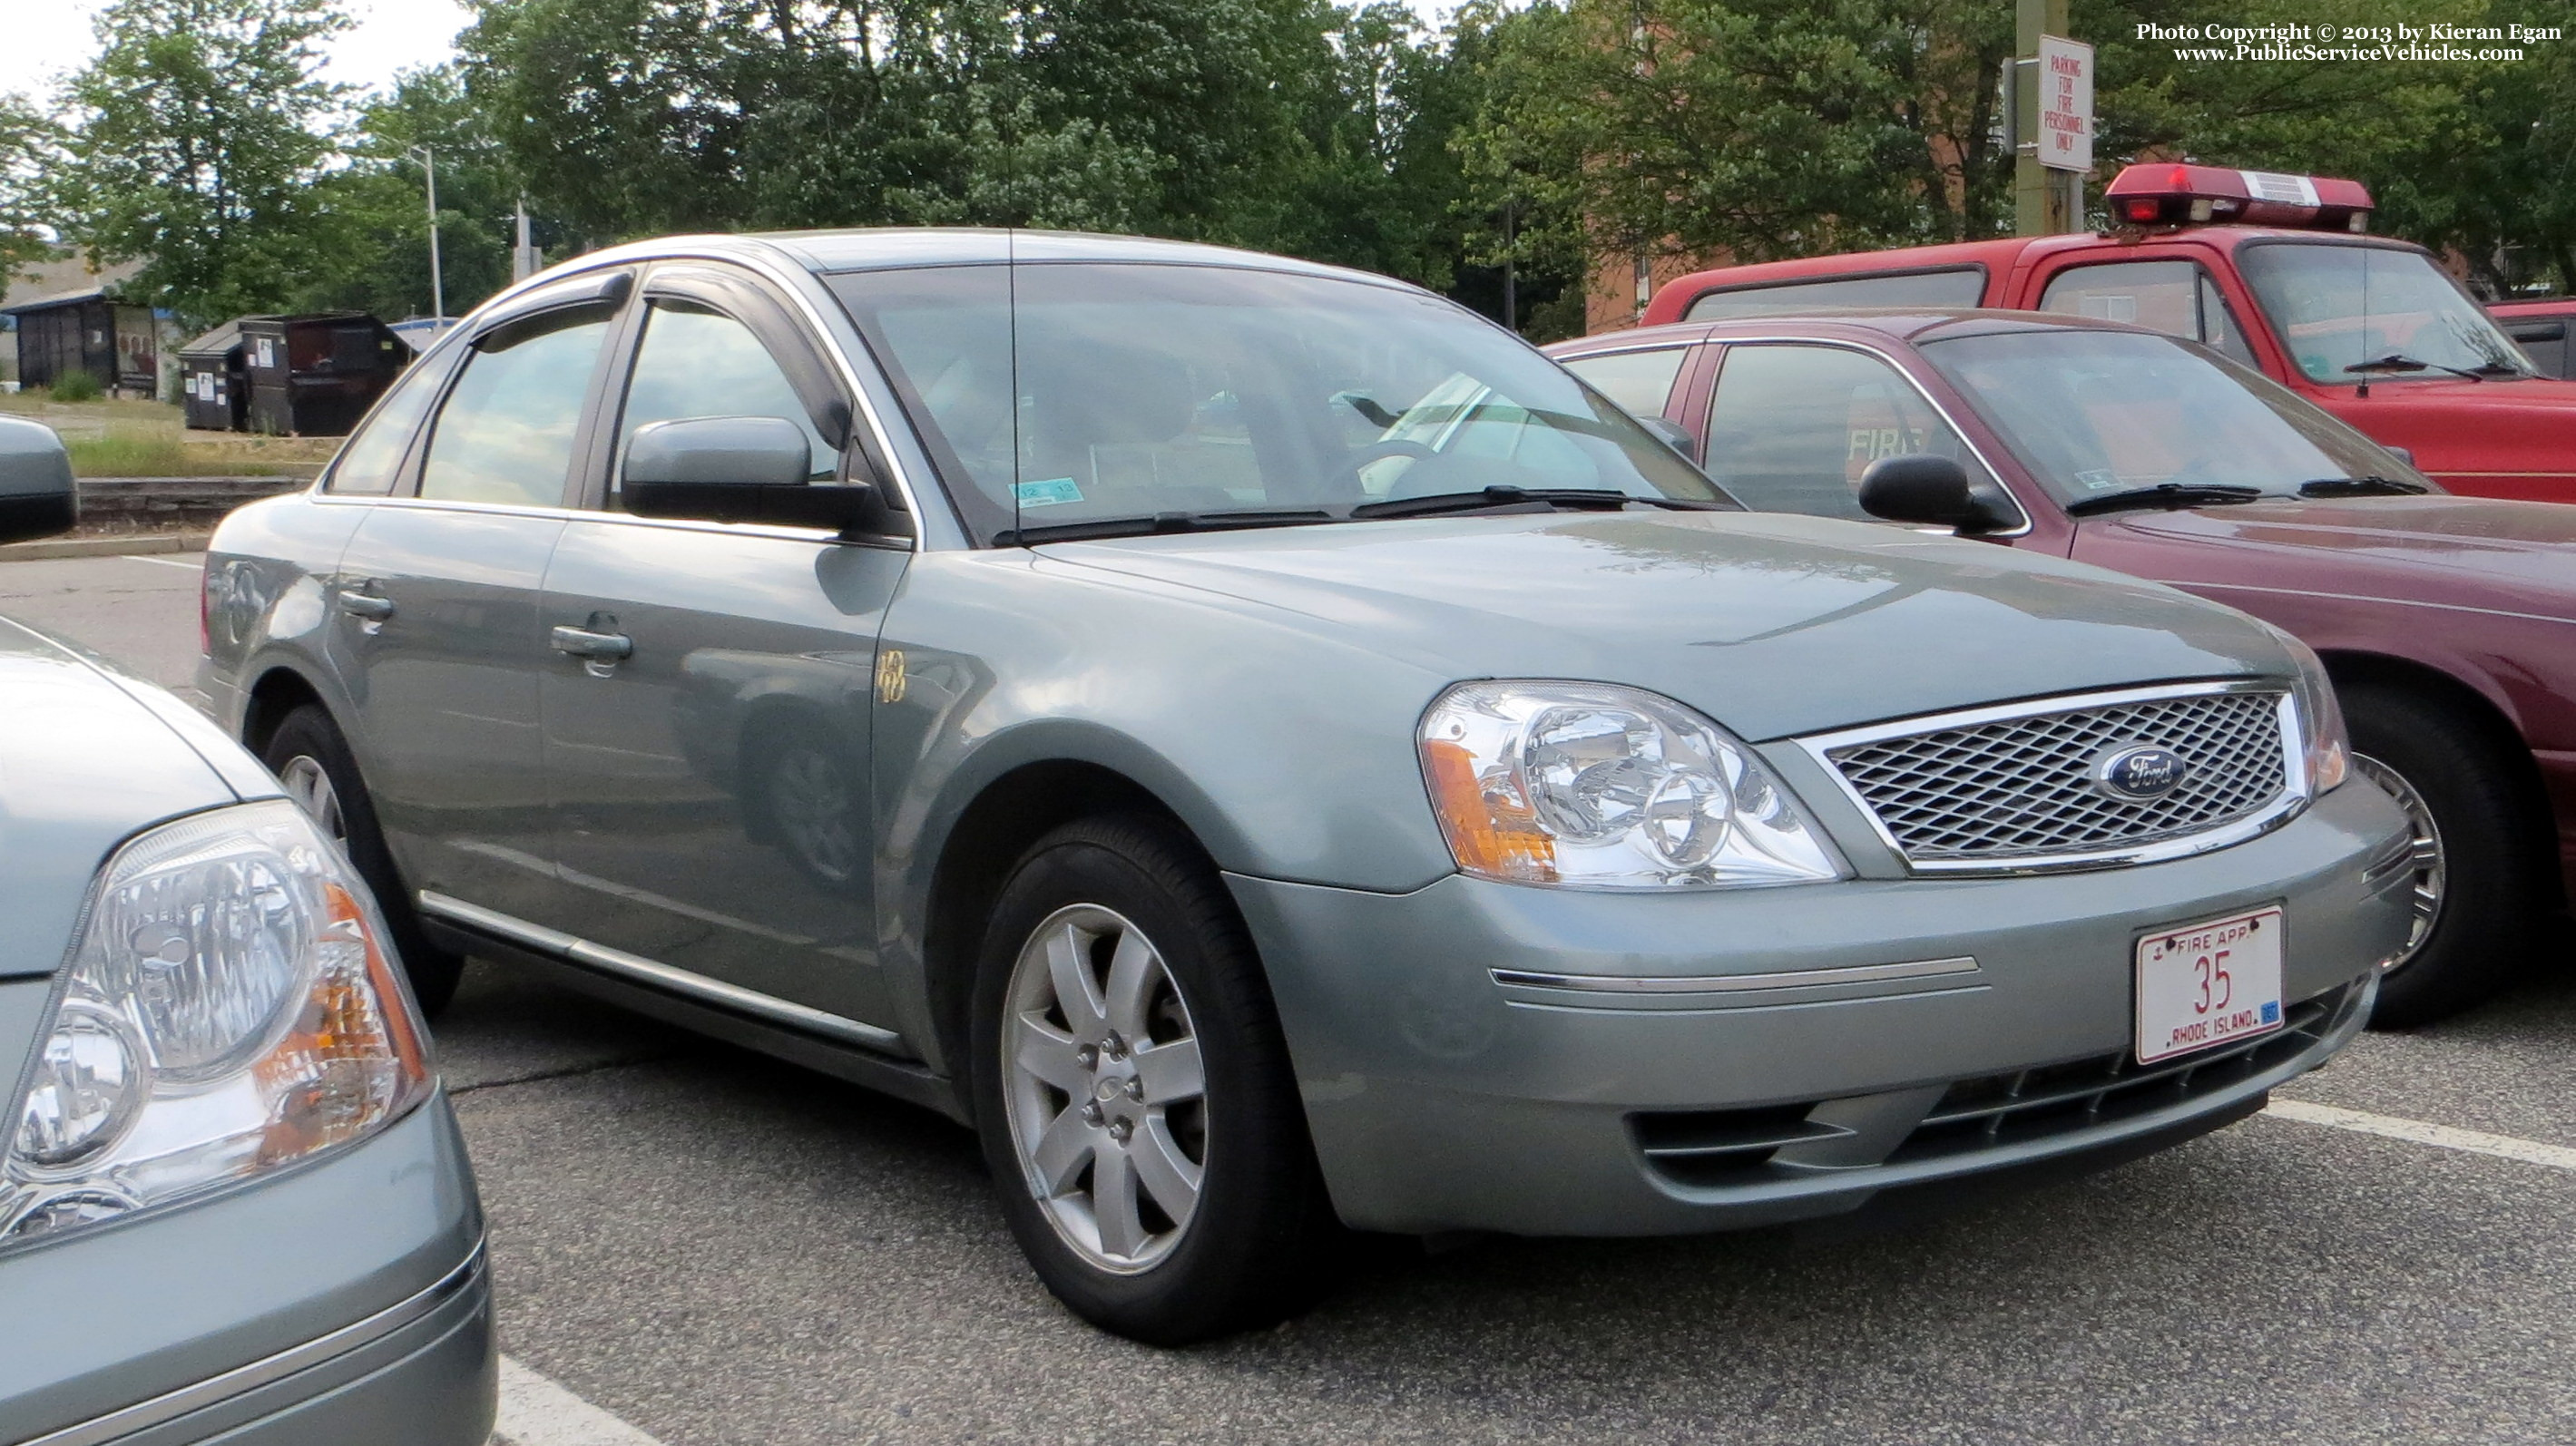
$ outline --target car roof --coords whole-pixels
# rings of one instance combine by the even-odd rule
[[[672,236],[638,241],[574,258],[582,267],[676,256],[741,256],[757,253],[821,274],[929,266],[1063,262],[1151,263],[1238,267],[1334,278],[1410,290],[1408,283],[1372,273],[1233,248],[1156,238],[1008,228],[866,228]]]
[[[1911,344],[1960,336],[2035,331],[2090,330],[2165,336],[2154,329],[2130,324],[2061,314],[1978,308],[1828,308],[1708,321],[1680,322],[1605,333],[1549,346],[1550,354],[1574,355],[1663,343],[1761,338],[1774,339],[1890,340]]]

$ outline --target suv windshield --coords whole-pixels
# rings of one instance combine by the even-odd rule
[[[2460,372],[2502,377],[2534,374],[2526,357],[2467,294],[2422,252],[2381,246],[2274,242],[2241,246],[2238,263],[2284,347],[2305,376],[2319,382],[2352,383],[2410,377],[2452,379]]]
[[[2258,374],[2163,335],[2068,328],[1973,335],[1926,341],[1920,352],[1968,397],[2032,474],[2069,507],[2150,488],[2242,488],[2266,496],[2299,496],[2303,486],[2330,480],[2380,478],[2430,487],[2421,475],[2326,413]]]
[[[1496,506],[1523,494],[1576,493],[1704,506],[1734,505],[1711,481],[1629,417],[1521,342],[1451,303],[1406,288],[1245,268],[1163,264],[1027,263],[854,273],[831,278],[915,419],[951,492],[983,538],[1158,517],[1175,526],[1347,521],[1356,507],[1493,490]]]

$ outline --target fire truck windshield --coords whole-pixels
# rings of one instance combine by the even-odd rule
[[[2451,379],[2460,374],[2503,378],[2535,375],[2527,359],[2470,297],[2423,253],[2406,249],[2351,244],[2272,242],[2240,246],[2238,262],[2283,346],[2303,374],[2312,381],[2341,384],[2424,377]]]

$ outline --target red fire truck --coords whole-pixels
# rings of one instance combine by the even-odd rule
[[[2383,444],[2406,450],[2417,466],[2455,493],[2576,503],[2576,382],[2546,376],[2423,247],[2366,235],[2372,200],[2359,182],[2158,162],[2125,168],[2105,193],[2117,229],[2105,234],[2019,238],[1731,267],[1684,275],[1656,293],[1643,319],[1648,324],[1859,307],[1982,307],[2056,312],[2141,324],[2199,341],[2295,390]]]

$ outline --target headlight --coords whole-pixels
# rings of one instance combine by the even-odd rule
[[[1435,811],[1460,870],[1494,880],[1601,888],[1650,888],[1764,885],[1837,879],[1844,871],[1815,826],[1748,748],[1690,709],[1653,694],[1620,686],[1553,682],[1475,682],[1452,686],[1423,718],[1418,745]]]
[[[429,1092],[431,1077],[418,1023],[383,943],[385,928],[345,860],[289,802],[270,801],[222,809],[153,829],[125,845],[101,872],[43,1041],[28,1069],[0,1177],[0,1246],[105,1220],[242,1180],[360,1138],[401,1115]]]
[[[2298,663],[2300,675],[2296,695],[2311,798],[2318,797],[2344,783],[2349,773],[2349,738],[2335,689],[2321,660],[2306,644],[2284,632],[2277,634]]]

